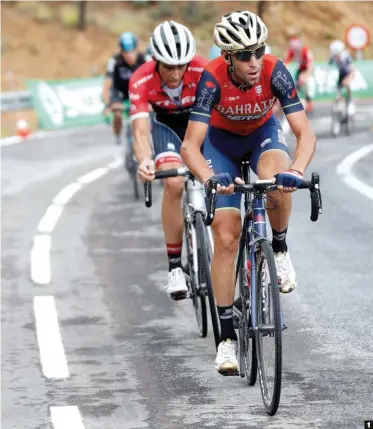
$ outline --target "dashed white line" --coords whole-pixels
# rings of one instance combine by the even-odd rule
[[[55,227],[58,220],[62,213],[63,209],[63,205],[57,205],[53,204],[48,207],[48,208],[42,219],[40,221],[37,227],[37,231],[40,233],[48,234],[52,232]]]
[[[50,259],[51,238],[50,235],[36,235],[34,238],[34,243],[31,252],[31,258],[30,262],[31,272],[31,278],[34,283],[42,285],[49,284],[51,280]]]
[[[78,180],[79,183],[86,184],[90,183],[98,179],[108,173],[108,168],[101,167],[103,168],[98,168],[92,171],[85,175],[80,177]]]
[[[76,183],[74,182],[62,189],[56,196],[53,200],[53,204],[62,205],[66,205],[73,195],[81,189],[83,185],[80,183]]]
[[[77,406],[51,406],[50,409],[52,423],[54,429],[84,429],[83,421],[81,415]]]
[[[56,226],[65,206],[74,195],[86,185],[102,177],[111,170],[117,168],[122,165],[122,161],[116,160],[104,167],[98,168],[78,178],[76,182],[71,183],[65,187],[54,197],[53,202],[47,209],[44,215],[37,226],[37,230],[40,235],[36,235],[34,239],[34,245],[31,251],[31,265],[30,263],[31,278],[35,284],[49,284],[51,280],[50,255],[51,239],[50,235]]]
[[[342,162],[338,165],[336,169],[337,173],[341,178],[344,183],[353,189],[357,191],[366,197],[373,200],[373,187],[367,184],[355,176],[352,172],[352,168],[354,164],[362,158],[366,156],[373,151],[373,145],[370,145],[363,147],[352,153],[342,160]]]
[[[36,296],[34,299],[34,311],[35,317],[37,338],[38,342],[42,369],[44,376],[50,379],[65,379],[69,377],[69,373],[59,327],[54,297],[52,296]],[[71,426],[68,425],[64,428],[71,427]]]

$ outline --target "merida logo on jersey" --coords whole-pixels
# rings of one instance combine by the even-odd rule
[[[217,109],[221,114],[229,119],[236,120],[247,120],[258,119],[265,115],[274,104],[277,97],[274,97],[269,100],[264,100],[253,104],[251,103],[246,104],[242,105],[237,105],[226,107],[218,104]]]

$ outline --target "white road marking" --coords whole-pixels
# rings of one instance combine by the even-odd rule
[[[34,310],[36,325],[36,330],[41,362],[42,370],[45,377],[51,379],[65,379],[69,377],[69,373],[64,350],[60,333],[54,297],[52,296],[36,296],[34,299]],[[66,428],[71,426],[67,425]]]
[[[65,187],[54,197],[53,202],[47,209],[43,217],[40,221],[37,227],[37,232],[43,234],[34,236],[34,245],[31,251],[31,261],[30,265],[31,277],[34,283],[44,285],[51,282],[50,254],[51,244],[51,234],[55,227],[62,213],[64,208],[73,196],[86,185],[102,177],[111,170],[120,166],[121,162],[115,161],[110,163],[107,167],[98,168],[80,177],[77,181],[70,184]]]
[[[366,156],[371,152],[373,152],[373,145],[370,145],[363,147],[352,153],[342,160],[342,162],[337,166],[336,171],[339,176],[340,176],[342,181],[347,185],[369,199],[373,200],[373,187],[367,184],[355,176],[352,172],[352,168],[354,164],[362,158]]]
[[[87,184],[92,182],[98,179],[108,173],[108,168],[107,168],[101,167],[103,168],[98,168],[79,178],[78,177],[78,182],[82,184]]]
[[[51,406],[50,409],[52,423],[54,429],[84,429],[84,426],[81,415],[77,406]]]
[[[57,205],[51,204],[48,208],[42,219],[40,221],[37,227],[37,231],[40,233],[48,234],[52,232],[52,231],[55,227],[58,220],[62,213],[63,209],[63,205]]]
[[[62,189],[56,196],[53,200],[53,204],[62,205],[66,205],[73,195],[81,189],[83,185],[80,183],[76,183],[74,182]]]
[[[35,235],[34,239],[34,243],[31,252],[31,258],[30,262],[31,270],[31,278],[34,283],[44,285],[49,284],[51,280],[50,261],[50,257],[51,239],[50,235]]]

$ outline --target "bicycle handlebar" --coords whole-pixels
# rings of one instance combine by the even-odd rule
[[[155,172],[155,179],[163,179],[172,177],[185,176],[188,174],[188,170],[184,167],[180,168],[160,171]],[[152,205],[152,189],[151,182],[148,181],[144,183],[145,205],[147,207],[151,207]]]
[[[310,220],[314,222],[318,220],[319,214],[322,214],[322,201],[320,187],[320,179],[318,173],[312,173],[311,181],[303,181],[299,189],[310,189],[311,207],[311,211]],[[275,179],[271,179],[267,180],[258,180],[249,184],[242,185],[234,184],[234,192],[249,193],[256,193],[263,194],[277,189]],[[210,180],[209,182],[209,186],[206,190],[207,196],[207,215],[204,223],[208,226],[211,225],[214,219],[217,197],[217,183]]]

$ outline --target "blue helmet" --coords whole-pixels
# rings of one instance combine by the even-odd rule
[[[120,35],[119,42],[118,42],[120,49],[126,52],[136,49],[137,45],[137,38],[133,33],[129,32],[125,32]]]
[[[212,60],[220,56],[221,54],[221,50],[218,46],[214,45],[213,45],[210,50],[209,53],[209,59]]]

